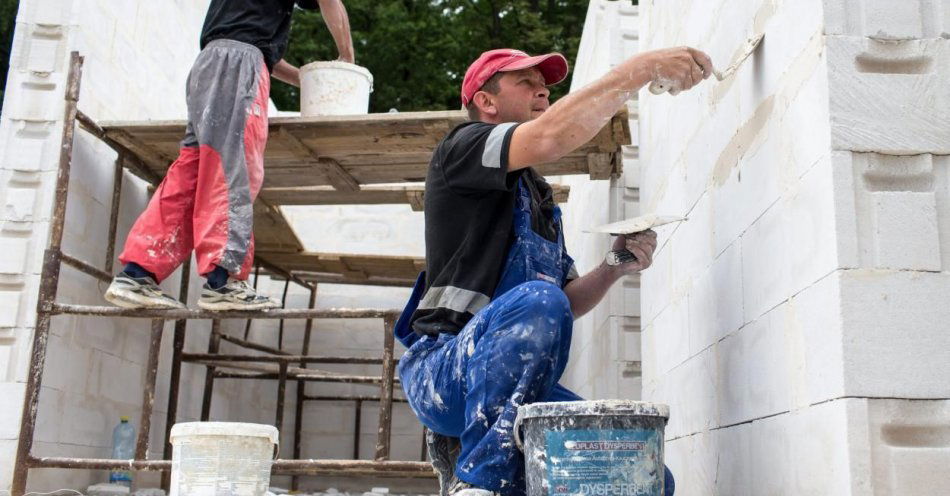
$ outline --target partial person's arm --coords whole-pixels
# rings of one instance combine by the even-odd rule
[[[602,299],[611,286],[623,276],[637,273],[649,267],[652,263],[653,253],[657,246],[656,232],[649,230],[628,236],[618,236],[614,242],[611,250],[626,249],[635,255],[636,261],[616,266],[609,266],[605,263],[601,263],[598,267],[579,278],[571,281],[565,286],[564,291],[568,298],[575,318],[579,318],[594,308]]]
[[[635,92],[652,81],[660,80],[671,85],[674,91],[688,90],[712,74],[713,68],[710,58],[703,52],[687,47],[681,47],[641,53],[626,60],[605,75],[577,91],[569,94],[555,103],[537,118],[521,125],[514,132],[509,150],[509,171],[557,160],[586,143],[593,138]]]
[[[319,0],[319,4],[322,16],[335,42],[339,55],[339,60],[350,63],[355,63],[355,57],[350,28],[347,12],[341,0]]]
[[[296,87],[300,87],[300,77],[299,68],[298,68],[282,59],[274,65],[272,72],[272,77],[279,80]]]

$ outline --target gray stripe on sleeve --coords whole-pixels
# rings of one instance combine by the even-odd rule
[[[490,302],[490,298],[488,296],[478,292],[452,286],[444,286],[440,287],[432,287],[427,291],[417,307],[419,310],[423,309],[446,308],[459,313],[475,313]]]
[[[489,135],[486,141],[482,159],[482,166],[490,168],[500,168],[503,149],[504,139],[509,129],[517,124],[515,123],[504,123],[495,126]]]

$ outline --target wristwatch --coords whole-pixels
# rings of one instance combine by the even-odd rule
[[[615,266],[636,261],[637,259],[635,255],[629,251],[624,249],[625,250],[612,250],[607,253],[605,259],[608,266]]]

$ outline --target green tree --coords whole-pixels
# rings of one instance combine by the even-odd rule
[[[13,36],[15,25],[16,16],[18,9],[18,0],[0,0],[0,112],[2,112],[3,99],[9,70],[9,61],[11,53]]]
[[[392,108],[402,111],[453,109],[460,108],[459,89],[466,67],[483,51],[503,47],[519,48],[533,54],[560,51],[571,61],[575,59],[588,4],[580,0],[344,0],[349,14],[358,65],[366,66],[374,75],[374,92],[371,97],[371,112],[385,112]],[[332,60],[337,56],[334,44],[318,13],[297,11],[291,30],[291,42],[285,58],[296,66],[316,60]],[[282,84],[274,84],[271,94],[280,109],[299,110],[298,89]],[[557,98],[567,91],[567,84],[554,87],[552,98]]]

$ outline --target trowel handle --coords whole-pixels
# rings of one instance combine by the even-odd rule
[[[637,261],[636,256],[628,250],[622,249],[624,250],[611,250],[606,256],[606,262],[608,266],[616,266]]]

